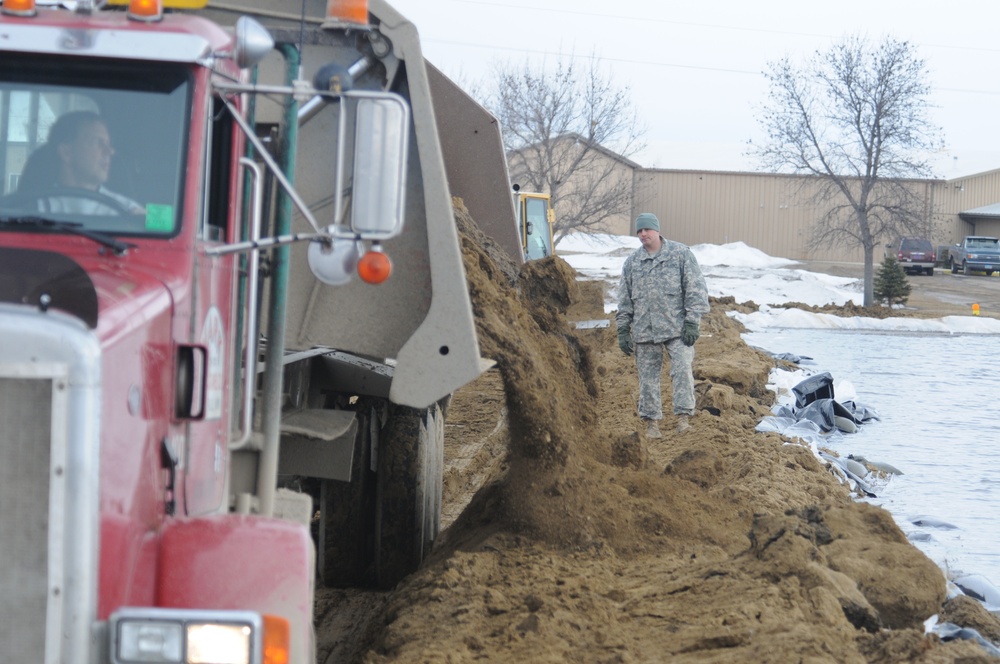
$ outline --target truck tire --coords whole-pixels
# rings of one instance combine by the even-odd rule
[[[957,274],[958,270],[958,269],[953,258],[949,259],[949,265],[951,274]]]
[[[443,477],[444,421],[442,410],[437,404],[425,409],[416,409],[390,404],[386,422],[380,434],[377,450],[377,486],[375,538],[375,569],[376,585],[383,589],[391,589],[402,579],[416,570],[430,552],[439,532]]]
[[[963,260],[962,265],[962,270],[964,275],[971,275],[972,272],[969,267],[967,262]]]
[[[328,587],[354,587],[370,585],[372,578],[372,561],[374,546],[374,534],[376,483],[375,473],[371,470],[371,414],[363,409],[357,413],[358,429],[355,440],[350,482],[335,480],[320,480],[320,516],[318,546],[319,570],[323,584]]]

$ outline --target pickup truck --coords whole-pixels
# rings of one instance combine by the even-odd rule
[[[960,268],[967,275],[975,271],[982,271],[989,277],[995,272],[1000,271],[1000,238],[985,236],[966,236],[961,243],[949,248],[949,266],[952,274],[957,273]]]

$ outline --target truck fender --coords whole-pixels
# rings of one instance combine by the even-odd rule
[[[171,520],[162,532],[156,586],[156,605],[168,608],[248,610],[287,618],[290,629],[290,663],[312,662],[315,648],[312,624],[315,550],[308,530],[300,524],[252,515],[224,514],[198,518]]]

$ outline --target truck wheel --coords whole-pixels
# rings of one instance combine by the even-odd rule
[[[370,584],[372,553],[374,546],[374,534],[376,479],[371,467],[371,415],[362,410],[357,413],[358,429],[355,439],[350,482],[335,480],[322,480],[320,487],[320,518],[318,542],[319,568],[323,584],[328,587],[356,587]]]
[[[958,269],[955,263],[954,259],[950,259],[949,262],[950,270],[951,274],[957,274],[958,270]]]
[[[963,260],[962,265],[962,270],[964,275],[969,275],[972,273],[968,266],[967,262]]]
[[[933,276],[935,271],[936,270],[932,267],[926,270],[927,275],[929,276]]]
[[[375,541],[375,568],[376,584],[382,589],[390,589],[406,576],[415,571],[431,549],[439,531],[442,494],[444,437],[444,418],[440,407],[436,404],[426,409],[416,409],[390,404],[386,423],[381,432],[377,449],[378,460]]]

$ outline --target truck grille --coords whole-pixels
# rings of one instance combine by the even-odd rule
[[[93,632],[97,626],[101,364],[102,356],[98,338],[80,321],[67,314],[0,302],[0,527],[0,662],[33,662],[49,664],[87,664],[95,661]]]
[[[0,558],[3,568],[0,578],[0,647],[7,662],[39,661],[45,650],[45,631],[47,610],[51,423],[52,419],[52,379],[0,378],[0,509]]]

